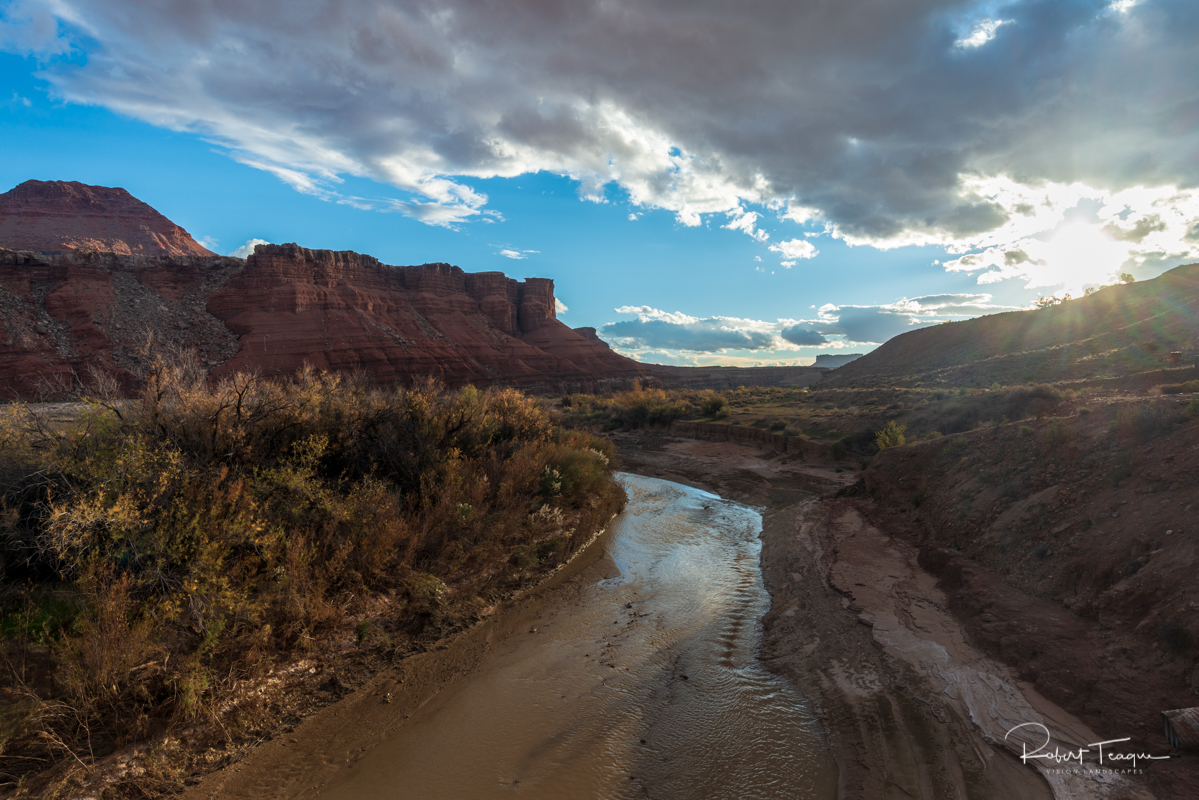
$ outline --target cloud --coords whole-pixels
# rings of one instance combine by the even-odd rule
[[[556,314],[562,314],[568,311],[568,307],[559,299],[555,297],[555,308]]]
[[[997,235],[1023,219],[1012,203],[987,191],[988,182],[1003,181],[1032,194],[1048,184],[1105,192],[1199,186],[1199,86],[1189,77],[1199,72],[1199,19],[1192,0],[1119,0],[1106,9],[1094,3],[1039,0],[1001,5],[940,0],[873,4],[868,14],[853,5],[766,0],[747,13],[710,0],[686,3],[581,0],[568,8],[531,0],[486,5],[459,0],[420,4],[369,0],[296,0],[285,8],[269,0],[226,3],[114,0],[17,0],[0,18],[0,48],[45,59],[44,74],[63,100],[101,106],[152,124],[205,136],[250,166],[270,171],[299,190],[338,200],[345,175],[390,183],[403,197],[367,203],[448,228],[483,218],[488,199],[471,181],[545,171],[577,178],[582,198],[602,203],[613,184],[637,207],[667,209],[683,226],[699,225],[705,215],[728,214],[734,228],[759,237],[762,223],[747,216],[769,211],[788,221],[817,224],[849,243],[885,247],[934,243],[975,250],[1011,242]]]
[[[636,317],[603,325],[598,332],[619,352],[639,360],[661,363],[761,363],[796,363],[795,358],[835,349],[869,349],[895,336],[920,327],[1017,309],[993,303],[989,293],[955,293],[906,298],[884,305],[822,305],[814,319],[782,319],[771,321],[721,316],[699,318],[680,312],[667,312],[648,306],[623,306],[615,309],[616,313]]]
[[[604,336],[619,340],[622,344],[639,348],[662,348],[695,352],[719,352],[729,350],[762,350],[775,348],[779,343],[775,324],[760,321],[725,317],[696,318],[685,314],[666,312],[646,306],[634,307],[626,306],[615,309],[619,314],[637,314],[637,319],[608,323],[600,329]]]
[[[999,20],[985,19],[974,26],[969,35],[955,42],[956,47],[969,49],[979,47],[994,39],[997,30],[1003,25],[1010,24],[1013,20]]]
[[[241,258],[243,259],[254,253],[256,245],[266,245],[271,243],[263,239],[251,238],[241,246],[228,254],[230,257]]]
[[[525,260],[529,254],[536,254],[540,252],[537,250],[521,250],[510,248],[503,248],[498,250],[499,254],[500,255],[513,260]]]
[[[798,325],[794,325],[780,330],[780,335],[784,340],[793,344],[803,346],[820,345],[827,344],[829,340],[822,334],[811,328]]]
[[[804,239],[792,239],[787,241],[783,241],[769,247],[771,251],[779,253],[784,257],[783,266],[792,267],[797,259],[810,259],[815,257],[819,252],[814,245]]]
[[[842,335],[847,342],[880,344],[896,336],[914,329],[944,322],[1017,309],[1016,307],[993,304],[991,294],[952,294],[932,295],[900,300],[884,305],[824,305],[818,311],[821,324],[817,326],[823,335]]]
[[[739,208],[728,213],[731,222],[721,227],[728,229],[739,231],[748,235],[756,241],[763,243],[769,239],[769,233],[755,228],[760,215],[756,212],[747,212]]]

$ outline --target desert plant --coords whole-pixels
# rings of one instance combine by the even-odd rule
[[[704,399],[701,404],[701,412],[706,416],[715,416],[724,410],[726,403],[725,398],[718,394],[712,394]]]
[[[898,424],[892,419],[887,425],[875,432],[875,440],[876,444],[880,450],[903,445],[906,441],[905,433],[907,426]]]

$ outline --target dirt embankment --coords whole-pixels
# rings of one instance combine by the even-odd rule
[[[1000,427],[884,451],[866,472],[860,505],[877,525],[916,550],[920,564],[936,576],[949,606],[976,647],[1008,665],[1016,676],[1108,738],[1131,737],[1130,749],[1170,758],[1145,768],[1144,784],[1161,797],[1199,797],[1199,757],[1169,751],[1159,713],[1199,704],[1199,529],[1194,512],[1199,505],[1199,419],[1186,416],[1178,399],[1125,400],[1109,400],[1084,413],[1066,407],[1069,416]]]
[[[859,475],[736,444],[681,440],[662,433],[619,434],[618,443],[627,469],[694,485],[764,507],[762,568],[774,605],[764,621],[762,657],[769,666],[793,680],[817,706],[838,765],[840,797],[1146,798],[1154,795],[1139,777],[1020,764],[1019,753],[1042,744],[1035,731],[1025,728],[1004,740],[1009,729],[1024,722],[1040,722],[1053,732],[1053,747],[1063,750],[1128,734],[1097,731],[1050,699],[977,643],[951,611],[951,594],[926,567],[918,540],[895,534],[887,509],[864,496],[816,499],[811,490],[826,489],[830,482],[852,483]],[[1154,780],[1161,797],[1188,796],[1167,788],[1186,785],[1186,764],[1174,761],[1154,763],[1146,772],[1168,763],[1170,775]],[[1035,608],[1017,603],[1015,619]]]

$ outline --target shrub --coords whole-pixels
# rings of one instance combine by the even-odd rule
[[[1071,444],[1078,438],[1078,430],[1073,426],[1060,420],[1054,420],[1048,424],[1041,434],[1041,442],[1047,452],[1054,453]]]
[[[706,416],[710,417],[715,416],[724,410],[726,403],[725,398],[718,394],[712,394],[703,400],[701,406],[701,412]]]
[[[215,718],[230,686],[264,672],[271,661],[320,646],[320,640],[378,595],[394,595],[414,632],[466,582],[472,593],[502,588],[511,576],[503,567],[526,546],[537,559],[562,556],[581,537],[616,508],[621,492],[612,479],[613,445],[587,433],[557,430],[540,402],[512,390],[447,390],[436,382],[386,391],[306,368],[289,381],[269,382],[254,374],[237,374],[210,387],[180,366],[156,361],[136,401],[122,405],[88,401],[76,422],[52,428],[21,406],[0,407],[0,571],[7,587],[0,627],[8,654],[41,642],[41,677],[0,672],[0,693],[18,688],[29,700],[29,714],[4,709],[3,751],[28,754],[25,771],[139,738],[178,720]],[[370,622],[352,631],[365,642]]]
[[[1116,432],[1127,438],[1147,441],[1166,431],[1175,421],[1172,411],[1159,403],[1134,404],[1121,405],[1115,412],[1114,428]]]
[[[1199,416],[1199,398],[1192,398],[1185,407],[1185,412],[1188,417],[1195,417]]]
[[[905,444],[906,440],[905,433],[907,426],[898,424],[893,420],[881,429],[875,432],[875,440],[876,444],[880,450]]]
[[[1164,384],[1159,387],[1162,394],[1166,394],[1199,393],[1199,380],[1192,380],[1177,384]]]

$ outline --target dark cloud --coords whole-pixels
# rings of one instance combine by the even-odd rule
[[[795,325],[781,329],[780,334],[781,338],[790,343],[801,346],[810,346],[827,344],[829,339],[814,329],[800,325]]]
[[[453,183],[464,177],[510,176],[541,169],[580,177],[587,192],[615,179],[640,203],[674,209],[690,225],[699,215],[787,197],[822,213],[844,235],[864,241],[917,236],[968,238],[995,227],[1030,204],[1008,210],[964,184],[965,176],[1009,176],[1030,186],[1046,180],[1114,189],[1139,185],[1194,185],[1199,179],[1199,82],[1199,5],[1192,0],[1145,0],[1122,11],[1084,0],[975,3],[947,0],[850,3],[768,0],[748,6],[705,0],[681,3],[622,0],[513,0],[499,4],[467,0],[249,0],[232,4],[223,0],[22,0],[0,23],[0,47],[49,56],[75,45],[88,57],[48,63],[46,74],[66,99],[105,106],[151,123],[206,134],[305,191],[335,191],[337,175],[369,176],[408,191],[396,208],[444,225],[478,214],[487,199]],[[424,202],[450,209],[435,214]]]
[[[838,320],[824,329],[826,333],[843,335],[848,341],[864,343],[882,343],[893,337],[919,327],[940,323],[920,321],[911,314],[886,308],[874,307],[844,307],[839,310]]]
[[[708,353],[729,350],[760,350],[773,349],[778,343],[774,332],[750,329],[737,325],[738,321],[718,319],[697,319],[684,321],[640,318],[636,320],[621,321],[603,325],[601,332],[605,338],[620,339],[644,348],[660,348]]]

